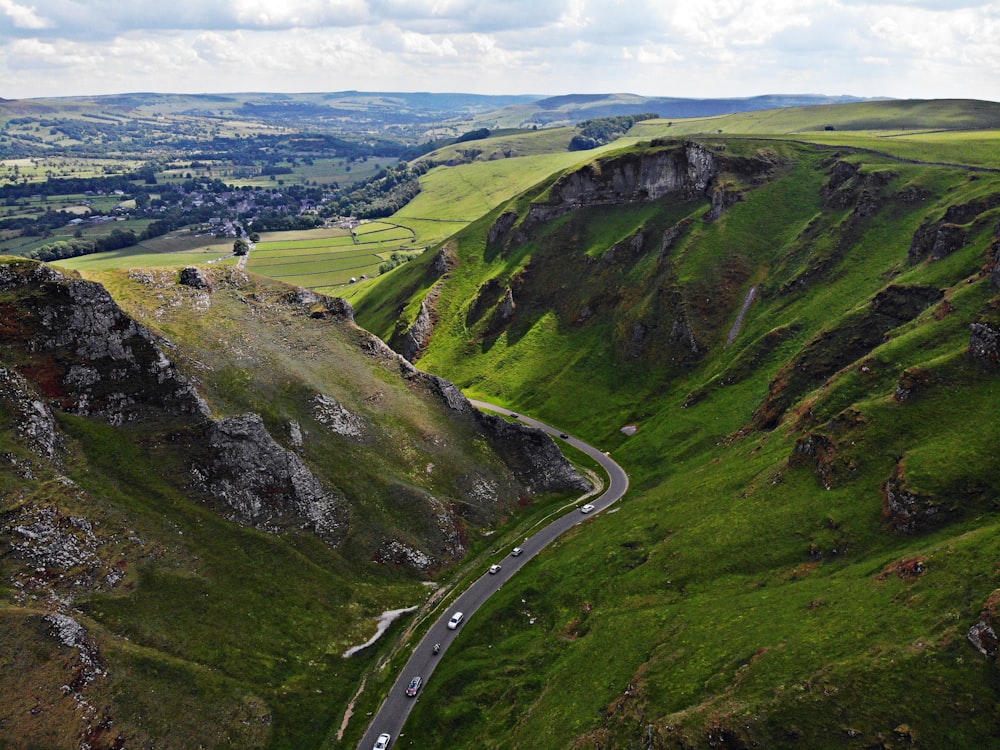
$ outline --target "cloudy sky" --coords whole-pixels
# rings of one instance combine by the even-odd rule
[[[0,0],[0,98],[24,98],[147,91],[189,93],[264,91],[293,92],[348,90],[458,92],[500,94],[631,93],[662,96],[711,97],[804,93],[921,98],[960,97],[1000,101],[1000,1],[961,0],[485,0]]]

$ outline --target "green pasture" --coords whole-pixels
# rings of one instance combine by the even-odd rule
[[[132,247],[110,252],[92,254],[59,261],[53,265],[82,272],[110,270],[124,268],[161,267],[178,268],[209,263],[235,264],[237,259],[232,254],[232,241],[209,236],[195,237],[180,237],[172,236],[146,241]]]
[[[332,292],[358,278],[378,275],[378,268],[392,252],[413,250],[417,238],[414,230],[397,223],[373,221],[358,225],[353,234],[343,230],[320,230],[296,233],[296,239],[271,239],[281,237],[283,233],[271,233],[256,244],[248,259],[247,268],[254,273],[295,285]]]
[[[351,160],[340,158],[316,158],[309,164],[297,158],[294,164],[287,162],[275,165],[281,167],[288,167],[293,171],[287,174],[271,175],[257,174],[258,168],[249,168],[228,162],[201,162],[210,166],[174,165],[157,174],[158,181],[170,184],[198,178],[219,179],[236,187],[249,186],[265,188],[274,188],[280,185],[311,184],[322,186],[334,183],[347,185],[369,179],[383,169],[398,163],[399,159],[388,157],[369,157],[365,160]]]

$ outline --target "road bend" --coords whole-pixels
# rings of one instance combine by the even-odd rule
[[[516,414],[516,418],[523,423],[557,437],[597,461],[608,474],[609,482],[603,493],[589,502],[595,506],[592,514],[582,515],[576,507],[555,519],[521,542],[503,550],[503,556],[494,560],[502,566],[496,574],[485,573],[476,580],[443,611],[413,649],[411,656],[397,678],[358,746],[359,750],[371,750],[381,732],[392,736],[391,747],[408,747],[411,739],[401,732],[411,710],[418,698],[406,697],[405,690],[412,677],[420,676],[426,685],[439,661],[444,658],[449,647],[460,631],[483,603],[537,554],[561,535],[590,517],[605,510],[623,496],[628,488],[628,475],[608,454],[572,436],[530,417]],[[515,417],[514,411],[482,401],[472,400],[472,404],[478,408]],[[464,622],[455,630],[446,627],[453,613],[459,611],[464,612]],[[524,551],[518,557],[510,556],[510,551],[516,545]],[[440,652],[435,655],[432,650],[435,643],[440,644]]]

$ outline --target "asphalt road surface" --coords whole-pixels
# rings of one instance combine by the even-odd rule
[[[518,414],[519,421],[555,436],[595,459],[608,473],[610,480],[606,489],[598,498],[587,501],[596,507],[592,513],[584,515],[575,507],[518,544],[524,553],[514,558],[509,553],[513,545],[494,561],[502,566],[496,574],[485,573],[468,587],[438,618],[415,646],[409,660],[399,675],[360,743],[359,750],[371,750],[379,734],[388,732],[392,737],[391,747],[409,747],[411,738],[401,734],[408,716],[417,698],[406,697],[405,690],[413,676],[421,676],[426,686],[439,660],[444,658],[449,645],[480,606],[538,552],[568,530],[607,508],[624,495],[628,487],[628,477],[622,468],[605,453],[571,436],[559,438],[562,432],[538,421]],[[473,399],[472,404],[478,408],[510,415],[515,414],[508,409]],[[464,623],[454,630],[446,628],[448,621],[456,610],[464,613]],[[432,650],[435,643],[440,644],[440,651],[436,656]]]

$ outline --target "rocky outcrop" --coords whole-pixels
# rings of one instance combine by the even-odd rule
[[[722,189],[712,190],[710,209],[706,216],[708,220],[713,221],[718,220],[725,212],[728,208],[746,199],[742,190]]]
[[[551,189],[549,199],[543,204],[534,204],[522,226],[532,226],[552,219],[584,206],[625,204],[658,200],[668,194],[679,193],[686,196],[703,195],[719,171],[719,164],[715,154],[700,144],[690,143],[677,147],[630,153],[594,162],[561,178]]]
[[[432,260],[429,266],[429,270],[434,278],[440,278],[451,272],[457,264],[457,257],[453,247],[449,244],[445,244],[437,253]]]
[[[845,317],[837,327],[823,331],[803,346],[793,358],[781,367],[769,386],[768,393],[764,401],[754,414],[751,425],[755,429],[773,429],[786,411],[796,400],[844,367],[867,356],[876,347],[883,343],[888,332],[916,317],[924,310],[944,295],[937,287],[912,285],[890,285],[875,295],[871,302],[869,310]]]
[[[411,362],[417,360],[428,344],[434,331],[434,325],[428,300],[426,296],[421,302],[418,314],[410,326],[399,339],[395,346],[401,355]]]
[[[290,527],[297,527],[312,530],[329,541],[336,541],[345,532],[346,514],[342,497],[325,489],[298,456],[278,445],[267,431],[261,418],[255,413],[213,421],[207,426],[205,437],[206,452],[195,459],[191,471],[196,487],[230,509],[229,517],[237,522],[274,533]]]
[[[1000,362],[1000,329],[987,323],[980,322],[970,324],[970,335],[969,352],[972,356],[995,364]]]
[[[904,465],[902,459],[897,465],[892,477],[882,484],[882,514],[884,523],[889,530],[901,534],[911,534],[926,531],[943,523],[949,514],[948,508],[935,498],[908,488]]]
[[[510,237],[511,231],[517,222],[518,216],[517,211],[509,210],[501,214],[488,231],[487,242],[489,248],[497,248],[503,246],[507,242]]]
[[[983,605],[978,621],[970,627],[967,637],[972,646],[983,656],[995,664],[1000,653],[1000,638],[997,633],[1000,629],[1000,589],[992,592]]]
[[[325,394],[319,394],[313,398],[313,417],[332,432],[349,438],[360,439],[364,438],[368,431],[367,424],[363,418],[353,413],[332,397]]]
[[[686,218],[664,231],[661,241],[659,259],[661,260],[667,256],[674,248],[679,240],[687,231],[690,227],[692,222],[691,218]]]
[[[1000,195],[994,195],[963,204],[952,205],[945,212],[943,217],[937,221],[926,220],[915,232],[908,253],[909,261],[915,262],[928,258],[932,260],[939,260],[957,251],[967,244],[971,235],[967,226],[976,222],[981,215],[1000,205]]]
[[[831,489],[833,485],[832,469],[836,455],[834,443],[824,434],[814,433],[804,437],[797,439],[794,449],[788,460],[788,465],[792,467],[801,465],[810,466],[824,489]]]
[[[102,417],[113,423],[132,422],[151,410],[174,415],[208,415],[208,408],[187,379],[178,372],[149,331],[124,314],[102,285],[70,278],[46,266],[22,262],[0,264],[0,316],[8,322],[0,328],[0,342],[23,354],[24,360],[17,369],[29,373],[41,395],[64,410],[78,415]]]
[[[861,218],[874,215],[887,199],[886,188],[897,177],[898,173],[886,170],[872,171],[863,171],[860,166],[841,161],[835,164],[831,170],[830,178],[821,190],[821,195],[826,198],[827,207],[836,210],[853,209],[852,218]]]
[[[30,449],[40,457],[55,462],[63,445],[63,439],[58,430],[54,414],[46,402],[38,397],[26,379],[13,370],[0,366],[0,405],[7,408],[0,409],[0,413],[7,411],[11,414],[13,425],[22,445]]]
[[[181,270],[179,277],[179,283],[197,289],[210,289],[210,285],[203,271],[196,267],[187,267]]]
[[[494,450],[513,471],[518,480],[533,493],[540,493],[571,490],[578,491],[588,491],[592,485],[569,463],[551,438],[543,432],[517,422],[511,422],[499,416],[473,409],[477,423],[481,426]]]
[[[517,480],[533,493],[589,489],[591,485],[565,458],[551,438],[542,431],[483,412],[475,408],[456,385],[438,376],[419,370],[374,335],[363,331],[362,348],[372,356],[382,360],[388,365],[395,364],[403,376],[414,386],[427,390],[454,412],[470,415],[485,435],[494,451],[512,471]]]
[[[509,322],[513,317],[516,309],[516,305],[511,287],[507,287],[502,298],[496,308],[491,328],[500,328]]]

